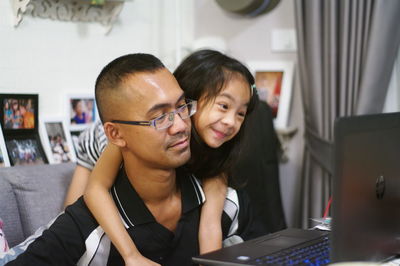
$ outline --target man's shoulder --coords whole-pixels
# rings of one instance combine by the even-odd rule
[[[98,223],[84,201],[83,196],[81,196],[81,197],[77,199],[77,201],[70,205],[66,207],[65,211],[65,214],[71,216],[74,221],[81,221],[83,225],[84,224],[88,226],[93,225],[90,227],[94,227],[98,226]],[[87,228],[90,230],[93,228]],[[77,223],[80,224],[79,222]]]
[[[20,247],[22,251],[26,250],[13,261],[11,261],[11,265],[59,265],[61,261],[65,265],[89,265],[89,263],[96,256],[102,256],[106,262],[109,251],[105,249],[105,253],[99,253],[98,250],[103,251],[100,247],[100,242],[103,238],[104,232],[90,213],[82,197],[74,203],[68,206],[59,216],[45,227],[38,230],[36,234],[27,239]],[[108,247],[109,243],[103,243],[101,247]]]

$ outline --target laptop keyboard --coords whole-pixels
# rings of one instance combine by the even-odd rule
[[[284,250],[277,253],[258,258],[250,262],[250,264],[259,265],[273,264],[274,265],[313,265],[315,266],[328,264],[330,261],[329,259],[330,247],[329,245],[330,241],[328,236],[323,236],[323,237],[303,245]]]

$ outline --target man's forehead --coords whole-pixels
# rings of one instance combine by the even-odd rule
[[[176,80],[172,74],[166,69],[162,69],[158,70],[145,72],[141,72],[132,74],[125,77],[124,82],[130,89],[137,91],[137,93],[144,93],[142,94],[155,92],[157,91],[160,92],[171,89],[170,87],[177,84]]]
[[[155,72],[149,72],[137,73],[127,78],[124,83],[126,91],[125,96],[132,102],[145,109],[151,109],[155,105],[168,103],[173,104],[180,99],[183,94],[183,92],[173,75],[166,69],[164,70],[159,70]]]

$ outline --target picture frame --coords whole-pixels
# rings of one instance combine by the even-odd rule
[[[94,95],[90,94],[76,94],[72,95],[67,95],[67,102],[66,104],[67,108],[67,112],[69,120],[69,123],[68,123],[70,131],[82,131],[93,123],[98,119],[97,107],[96,106],[95,99]]]
[[[11,166],[22,165],[30,165],[47,164],[47,158],[42,146],[39,135],[37,134],[30,136],[17,136],[11,139],[6,139],[5,141],[7,149],[10,162]]]
[[[3,133],[6,137],[11,136],[23,134],[33,134],[38,132],[38,116],[39,118],[38,107],[39,103],[38,98],[38,94],[0,94],[0,121],[3,131]]]
[[[9,167],[10,165],[10,163],[6,147],[5,142],[5,140],[2,131],[1,127],[0,126],[0,167]]]
[[[40,120],[40,134],[44,149],[50,164],[54,164],[72,162],[76,162],[75,148],[72,142],[71,136],[67,128],[65,118],[59,117],[45,117]]]
[[[266,102],[271,107],[274,119],[274,124],[277,129],[284,129],[288,127],[289,117],[291,105],[294,68],[294,63],[291,61],[248,61],[248,66],[254,77],[258,94],[261,100]]]
[[[75,150],[75,155],[77,159],[78,157],[77,152],[79,149],[79,137],[82,132],[83,131],[70,131],[70,136],[72,140],[73,145]]]

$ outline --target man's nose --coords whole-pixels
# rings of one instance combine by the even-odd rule
[[[177,113],[175,113],[174,116],[174,120],[172,125],[169,129],[171,135],[173,135],[187,130],[187,127],[190,126],[190,118],[184,119],[182,119],[180,115]]]

